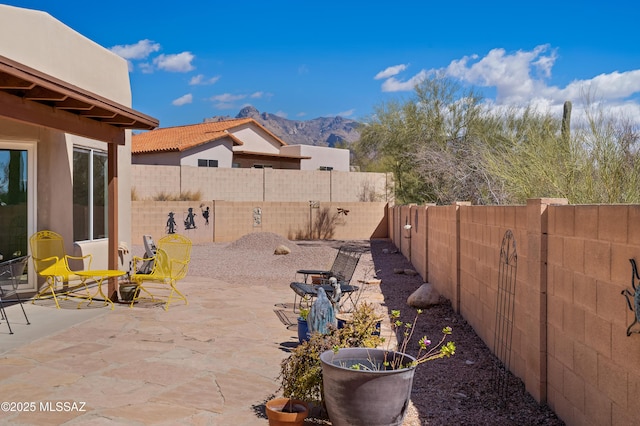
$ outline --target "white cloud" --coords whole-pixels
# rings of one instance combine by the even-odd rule
[[[264,92],[260,91],[256,92],[255,92],[250,95],[250,98],[257,99],[262,98],[264,96]]]
[[[337,114],[335,115],[339,116],[344,117],[349,117],[353,115],[355,111],[355,109],[351,109],[344,111]]]
[[[181,52],[183,53],[166,55],[162,54],[153,59],[153,63],[160,69],[171,72],[186,72],[191,71],[195,69],[191,63],[194,60],[195,56],[189,52]]]
[[[410,91],[414,89],[416,85],[423,81],[428,75],[428,71],[422,70],[407,81],[402,81],[395,78],[396,77],[391,77],[385,80],[382,85],[382,91],[385,92]]]
[[[549,45],[539,45],[531,51],[524,51],[520,50],[508,55],[505,50],[500,48],[493,49],[484,57],[478,60],[478,55],[466,56],[453,62],[444,70],[447,75],[475,85],[487,87],[495,87],[497,91],[496,102],[501,103],[522,103],[532,99],[537,94],[546,87],[543,79],[550,77],[552,68],[557,58],[555,49],[550,49]],[[539,71],[543,78],[535,78],[531,76],[532,70]]]
[[[130,60],[134,59],[138,60],[147,58],[151,53],[156,52],[160,50],[160,44],[147,39],[143,39],[145,40],[141,40],[135,44],[127,45],[118,45],[114,46],[108,49],[125,59]]]
[[[398,64],[400,65],[391,66],[380,72],[376,74],[374,78],[375,80],[384,79],[394,76],[405,70],[408,66],[409,65],[403,64]]]
[[[144,62],[146,63],[142,63],[138,64],[138,66],[144,74],[149,74],[153,73],[153,67],[151,64]],[[131,66],[130,69],[131,71]]]
[[[172,105],[177,106],[181,106],[183,105],[192,103],[193,99],[193,95],[189,93],[176,99],[172,101]]]
[[[274,114],[277,116],[283,118],[287,118],[288,114],[286,112],[280,111],[278,111]]]
[[[238,94],[236,95],[228,93],[223,93],[225,94],[216,95],[211,97],[210,100],[217,102],[226,103],[230,103],[235,102],[244,99],[248,96],[243,94]]]
[[[215,76],[205,80],[205,76],[203,74],[199,74],[197,75],[192,77],[190,81],[189,80],[189,85],[208,85],[215,84],[220,78],[220,76]]]
[[[584,103],[587,99],[592,103],[591,107],[602,108],[616,117],[628,119],[640,126],[640,104],[630,98],[640,95],[640,69],[622,72],[616,71],[601,74],[589,79],[575,80],[564,87],[560,87],[549,84],[553,66],[557,59],[556,50],[541,44],[530,51],[519,51],[507,54],[504,49],[493,49],[482,59],[476,55],[462,58],[452,62],[445,70],[448,76],[482,87],[494,87],[496,91],[496,100],[487,100],[487,104],[495,108],[523,108],[530,105],[540,111],[547,112],[557,116],[561,116],[564,101],[569,100],[574,104],[572,122],[576,123],[584,119],[586,112]]]
[[[632,95],[640,92],[640,70],[635,70],[620,73],[622,72],[615,71],[608,74],[601,74],[589,80],[574,81],[568,85],[565,91],[569,93],[575,93],[577,90],[583,92],[587,90],[596,94],[599,98],[612,100],[615,99],[624,99]]]
[[[509,54],[503,49],[493,49],[482,59],[476,55],[464,57],[451,63],[445,70],[447,75],[478,86],[496,88],[496,105],[524,105],[530,103],[540,108],[555,108],[562,105],[566,99],[576,103],[582,100],[586,94],[592,94],[605,101],[621,103],[620,101],[640,92],[640,70],[601,74],[590,79],[576,80],[562,88],[548,84],[557,56],[556,49],[551,49],[549,45],[540,45],[529,51],[519,51]]]
[[[307,115],[307,113],[305,112],[299,112],[295,115],[298,117],[303,117]]]

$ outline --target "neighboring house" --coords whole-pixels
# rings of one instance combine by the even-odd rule
[[[244,118],[158,129],[134,135],[132,139],[132,163],[146,165],[164,165],[231,168],[265,168],[307,170],[316,170],[321,169],[330,170],[349,171],[349,150],[301,145],[290,146],[272,133],[252,118]]]
[[[125,60],[71,29],[44,12],[0,5],[0,135],[0,252],[6,260],[30,252],[28,239],[36,230],[51,229],[64,237],[68,254],[93,254],[92,269],[128,269],[128,254],[117,251],[120,241],[130,245],[131,225],[130,166],[130,129],[154,129],[159,124],[157,120],[132,109],[128,66]],[[31,267],[25,291],[36,291],[38,281]],[[109,295],[113,294],[116,285],[112,282],[109,286]]]

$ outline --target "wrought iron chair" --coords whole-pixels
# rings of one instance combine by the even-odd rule
[[[84,289],[89,295],[89,290],[85,283],[86,279],[75,274],[69,265],[69,260],[75,261],[81,263],[83,267],[77,269],[91,269],[92,255],[90,254],[83,256],[71,256],[66,254],[64,246],[64,241],[61,235],[55,232],[48,230],[44,230],[34,233],[30,238],[30,243],[35,272],[46,279],[46,286],[41,289],[34,298],[33,302],[43,296],[45,293],[50,292],[59,310],[60,306],[57,298],[57,294],[62,294],[67,297],[79,289]],[[73,281],[80,281],[80,285],[72,286],[69,284]]]
[[[297,308],[302,308],[304,303],[309,306],[313,297],[317,297],[317,289],[321,286],[330,297],[334,291],[329,281],[332,277],[336,278],[340,286],[341,293],[354,304],[352,295],[359,290],[359,286],[349,285],[362,254],[362,251],[346,246],[341,246],[330,270],[321,270],[305,269],[296,271],[296,276],[303,275],[303,282],[291,282],[290,287],[294,292],[294,313]],[[307,282],[310,276],[312,280],[312,283]]]
[[[19,281],[23,274],[29,258],[29,256],[24,256],[0,263],[0,317],[6,321],[10,334],[14,334],[11,328],[8,317],[3,304],[7,301],[6,297],[12,294],[14,294],[18,303],[19,303],[27,323],[28,326],[30,323],[19,295],[18,289]]]
[[[182,300],[188,305],[187,297],[177,289],[176,282],[184,278],[188,271],[192,242],[187,238],[178,234],[172,234],[158,240],[156,255],[152,258],[133,257],[133,272],[130,279],[136,286],[130,306],[133,307],[134,303],[147,295],[154,301],[160,299],[154,291],[169,291],[164,308],[166,311],[173,300]],[[153,260],[153,268],[149,274],[139,270],[139,265],[149,264]]]

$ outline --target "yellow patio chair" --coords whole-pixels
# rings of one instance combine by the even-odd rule
[[[130,278],[136,287],[130,306],[132,307],[135,302],[146,295],[150,296],[154,302],[159,297],[152,291],[169,291],[164,308],[166,311],[173,300],[182,300],[188,305],[187,298],[176,287],[176,282],[184,278],[188,271],[192,242],[187,238],[178,234],[172,234],[158,240],[156,255],[152,258],[133,257],[133,273]],[[149,261],[153,261],[153,267],[151,273],[143,273],[138,270],[138,263],[144,264]]]
[[[50,291],[58,310],[60,306],[57,298],[57,294],[63,294],[67,297],[73,292],[80,288],[84,288],[89,295],[89,291],[85,283],[86,278],[81,277],[77,275],[70,269],[69,260],[80,261],[84,266],[84,261],[88,259],[87,269],[91,268],[92,257],[91,254],[80,257],[67,255],[64,248],[64,241],[61,235],[49,230],[45,230],[34,233],[30,238],[30,243],[34,268],[37,274],[46,279],[46,285],[41,289],[33,300],[34,302],[45,294]],[[80,281],[79,286],[71,286],[70,281]]]

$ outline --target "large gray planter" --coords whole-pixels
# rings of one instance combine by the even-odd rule
[[[349,425],[378,426],[402,425],[410,400],[415,366],[394,370],[385,370],[383,364],[385,351],[388,358],[395,353],[379,349],[361,348],[344,348],[335,353],[331,349],[320,355],[323,378],[324,400],[329,417],[333,426]],[[404,358],[401,364],[406,365],[416,360],[407,354],[396,353]],[[350,367],[358,363],[368,367],[357,370]]]

